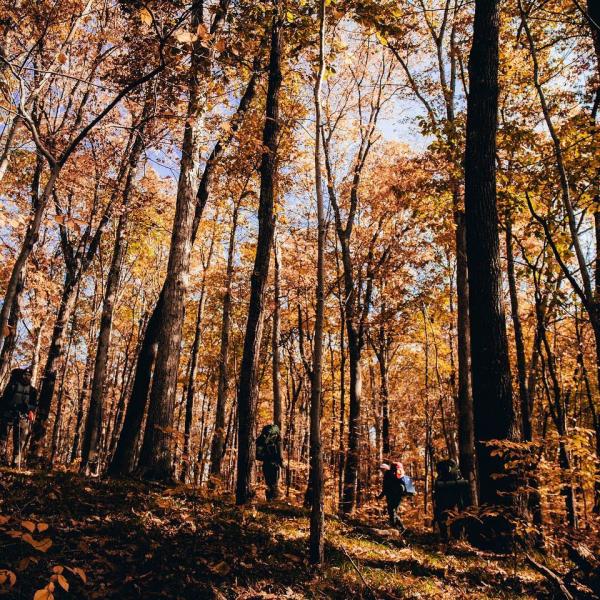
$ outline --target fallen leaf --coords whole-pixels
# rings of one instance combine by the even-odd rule
[[[58,583],[64,590],[68,592],[69,590],[69,584],[65,577],[61,574],[59,574],[57,579]]]
[[[139,15],[141,20],[144,24],[149,26],[152,24],[153,20],[152,14],[145,8],[143,8],[139,11]]]
[[[222,561],[218,563],[210,566],[210,570],[216,574],[223,576],[225,576],[231,571],[230,566],[224,561]]]
[[[28,531],[32,533],[35,531],[36,527],[35,523],[31,521],[21,521],[21,526],[28,530]]]

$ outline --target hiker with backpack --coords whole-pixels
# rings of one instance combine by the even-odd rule
[[[406,529],[398,513],[402,499],[407,496],[411,496],[417,493],[413,482],[411,478],[405,475],[404,469],[402,463],[398,462],[393,462],[389,465],[385,464],[381,466],[384,471],[382,492],[378,497],[378,499],[386,498],[388,515],[390,526],[397,527],[402,534]]]
[[[12,427],[13,447],[13,466],[20,466],[21,458],[27,442],[30,428],[35,418],[35,411],[37,407],[37,390],[31,383],[32,372],[30,368],[14,368],[11,373],[9,380],[0,399],[0,455],[3,463],[7,465],[7,442],[9,431]]]
[[[433,493],[434,509],[434,522],[438,527],[441,537],[445,542],[448,538],[448,523],[451,511],[460,511],[468,506],[469,490],[469,485],[467,481],[463,479],[457,463],[452,459],[446,459],[438,462],[436,466],[437,476],[434,485]]]
[[[271,424],[263,427],[262,431],[256,442],[256,459],[262,462],[262,469],[266,485],[266,497],[267,501],[274,500],[278,497],[279,493],[278,485],[280,468],[283,467],[283,461],[281,447],[281,438],[278,425]]]

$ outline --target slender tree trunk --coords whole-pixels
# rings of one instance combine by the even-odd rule
[[[280,336],[281,332],[280,319],[280,253],[276,235],[275,233],[273,244],[274,272],[274,305],[272,335],[272,372],[273,394],[273,421],[282,433],[282,405],[280,375]]]
[[[469,483],[471,504],[477,504],[478,495],[475,462],[474,429],[473,400],[471,392],[470,370],[469,307],[469,288],[467,264],[465,214],[458,206],[458,189],[454,193],[455,214],[454,214],[456,229],[455,235],[456,249],[457,330],[458,370],[458,388],[457,405],[459,460],[462,474]]]
[[[183,462],[180,477],[181,482],[186,482],[189,476],[190,471],[191,451],[190,452],[192,423],[193,417],[194,401],[196,390],[196,383],[198,356],[202,334],[202,327],[203,311],[206,297],[205,290],[206,270],[205,268],[203,275],[202,285],[198,304],[194,337],[191,352],[188,379],[186,387],[185,404],[184,438],[182,462]]]
[[[158,331],[160,319],[162,315],[164,299],[161,291],[158,301],[148,321],[139,351],[130,400],[127,406],[120,436],[111,462],[107,471],[110,476],[121,476],[130,474],[135,466],[135,459],[147,402],[147,395],[153,367],[158,347]]]
[[[314,91],[315,117],[315,149],[314,153],[315,173],[315,188],[317,203],[317,216],[318,238],[316,274],[317,278],[316,299],[316,308],[312,365],[310,424],[310,440],[311,450],[310,479],[312,486],[310,529],[310,546],[309,557],[312,565],[321,565],[324,557],[324,530],[325,526],[323,500],[324,495],[323,460],[321,441],[323,341],[325,294],[325,264],[324,260],[326,236],[326,229],[321,170],[321,93],[325,62],[324,54],[325,38],[325,8],[326,0],[320,0],[319,7],[320,33],[319,38],[319,66]]]
[[[255,261],[251,281],[250,299],[242,359],[238,397],[238,445],[236,499],[237,504],[244,504],[252,497],[251,476],[255,458],[255,450],[254,429],[256,420],[257,390],[257,372],[264,313],[265,288],[267,282],[274,228],[275,183],[277,168],[277,147],[280,127],[279,120],[279,96],[282,82],[281,63],[281,20],[278,0],[273,0],[274,15],[272,21],[271,44],[269,64],[269,77],[266,102],[266,116],[263,134],[263,144],[265,148],[262,157],[260,172],[261,178],[258,221],[259,227]]]
[[[342,511],[348,514],[353,512],[356,502],[360,450],[361,430],[361,399],[362,395],[361,348],[360,341],[351,321],[346,319],[346,328],[348,335],[349,367],[350,374],[348,440],[344,474],[344,484],[342,504]]]
[[[211,455],[210,474],[216,476],[220,476],[225,447],[225,414],[229,384],[229,370],[228,366],[229,356],[230,327],[232,298],[231,289],[234,270],[235,242],[238,220],[239,202],[234,207],[229,241],[226,274],[226,285],[222,308],[221,339],[218,382],[217,399],[214,432],[211,447]]]
[[[514,331],[518,378],[521,415],[521,427],[522,439],[528,442],[532,441],[532,428],[530,410],[530,403],[527,386],[527,378],[525,352],[522,329],[520,320],[516,278],[515,274],[514,257],[512,247],[512,217],[507,210],[505,223],[506,239],[507,269],[510,297],[512,318]]]
[[[46,432],[47,422],[49,416],[56,383],[58,365],[64,354],[66,331],[77,298],[77,285],[71,274],[67,271],[60,304],[53,331],[44,370],[38,402],[38,407],[32,433],[30,455],[34,460],[41,460],[44,449],[43,445]]]
[[[465,163],[465,209],[468,271],[469,275],[469,305],[475,437],[478,466],[480,502],[491,504],[513,504],[514,498],[499,493],[502,489],[510,490],[512,483],[509,478],[496,479],[504,470],[503,459],[494,454],[489,442],[493,440],[515,439],[516,433],[505,319],[501,298],[501,274],[499,256],[498,218],[496,200],[496,175],[495,170],[498,97],[499,0],[476,0],[473,40],[469,61],[469,73],[470,87],[467,106],[467,129]]]

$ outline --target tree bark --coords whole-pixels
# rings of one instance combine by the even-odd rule
[[[221,339],[217,397],[214,432],[211,445],[211,455],[210,474],[214,476],[220,476],[225,447],[225,414],[229,384],[229,369],[228,365],[229,357],[230,324],[231,318],[232,298],[231,289],[234,270],[235,242],[240,205],[238,201],[234,207],[229,240],[226,273],[225,293],[223,299],[222,310]]]
[[[530,409],[530,403],[527,385],[527,378],[525,352],[521,322],[519,314],[519,307],[515,271],[514,258],[512,246],[512,215],[507,210],[505,222],[506,242],[507,264],[507,269],[513,326],[514,331],[519,391],[519,395],[521,415],[521,432],[523,441],[532,442],[532,429]]]
[[[254,269],[251,278],[250,298],[239,383],[238,400],[238,445],[236,495],[236,504],[244,504],[252,497],[251,476],[255,458],[254,428],[256,420],[257,390],[257,371],[263,323],[265,291],[268,274],[274,226],[275,182],[277,167],[277,147],[280,127],[279,120],[279,96],[282,82],[281,63],[281,22],[280,9],[278,0],[273,0],[274,13],[272,22],[268,85],[266,103],[266,117],[263,132],[263,144],[265,148],[262,157],[260,169],[261,180],[258,217],[259,227]]]
[[[468,271],[469,275],[469,304],[475,439],[478,467],[480,502],[491,504],[512,504],[513,498],[498,492],[511,488],[509,478],[494,479],[504,471],[502,457],[493,456],[489,441],[515,439],[515,414],[513,404],[505,318],[501,297],[501,273],[499,259],[499,245],[495,163],[498,101],[499,0],[476,0],[473,40],[469,60],[470,87],[467,106],[467,130],[465,160],[465,209]]]
[[[310,479],[312,486],[310,529],[310,546],[309,557],[312,565],[321,565],[324,557],[324,530],[325,526],[323,500],[324,494],[323,459],[321,433],[322,399],[323,341],[325,297],[325,264],[324,260],[326,236],[326,226],[321,173],[321,93],[325,64],[324,50],[325,42],[325,10],[326,0],[321,0],[319,4],[319,66],[314,91],[315,117],[315,149],[314,153],[315,173],[315,189],[317,204],[317,225],[318,229],[316,274],[317,278],[316,297],[316,308],[312,365],[310,423],[310,442],[311,448]]]
[[[280,338],[281,334],[280,315],[280,252],[277,240],[276,234],[274,234],[273,247],[274,269],[274,306],[272,332],[272,372],[273,394],[273,423],[278,427],[280,432],[282,432],[282,403],[280,377]]]

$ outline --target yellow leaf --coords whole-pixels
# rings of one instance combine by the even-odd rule
[[[59,574],[58,577],[58,582],[61,587],[66,591],[68,592],[69,590],[69,584],[65,577],[61,574]]]
[[[142,22],[146,25],[150,26],[152,24],[153,20],[152,14],[145,8],[142,8],[139,13],[140,18]]]
[[[387,40],[380,32],[376,32],[376,37],[383,46],[388,46],[388,42]]]
[[[35,523],[34,523],[31,521],[22,521],[21,523],[22,527],[23,527],[32,533],[35,531],[36,527]]]
[[[195,42],[198,38],[198,36],[190,32],[184,31],[182,31],[175,34],[176,39],[181,43],[191,43]]]
[[[290,23],[291,23],[295,20],[295,16],[294,15],[290,10],[286,11],[286,20]]]

